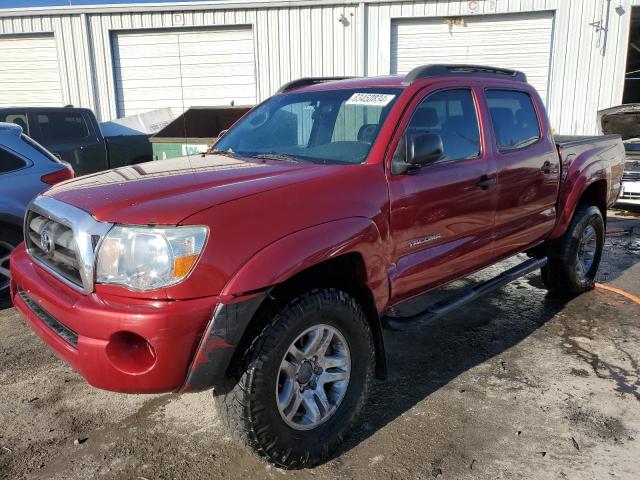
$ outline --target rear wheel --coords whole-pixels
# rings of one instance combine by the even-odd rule
[[[232,434],[257,454],[282,468],[301,468],[315,465],[326,460],[331,452],[338,446],[357,420],[365,402],[373,374],[375,358],[372,333],[361,307],[352,297],[340,290],[324,289],[305,293],[295,298],[277,314],[255,339],[239,364],[227,393],[215,397],[218,411]]]
[[[542,268],[542,278],[545,285],[551,292],[568,295],[575,295],[593,289],[604,246],[605,232],[604,220],[599,209],[594,206],[580,206],[576,212],[567,231],[559,241],[550,248],[548,264]]]
[[[12,252],[15,248],[22,240],[21,236],[16,230],[0,226],[0,299],[8,298],[9,294],[10,280],[9,260]]]

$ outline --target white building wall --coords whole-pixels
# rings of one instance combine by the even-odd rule
[[[469,11],[469,2],[464,0],[443,2],[427,1],[370,4],[368,10],[367,62],[369,75],[387,74],[390,67],[390,28],[392,19],[412,17],[448,17],[489,14],[501,14],[531,11],[553,11],[555,16],[548,107],[551,122],[557,132],[569,134],[590,134],[598,131],[596,114],[598,110],[622,103],[631,6],[640,4],[640,0],[626,1],[587,0],[487,0],[478,2],[481,8],[475,12]],[[608,7],[609,13],[608,31],[600,30],[589,24],[601,21],[606,24]],[[615,9],[621,3],[625,12],[621,16]],[[517,38],[513,46],[517,49]]]
[[[64,8],[55,10],[15,11],[0,13],[0,34],[53,32],[57,41],[64,103],[93,108],[103,121],[116,117],[116,104],[111,45],[111,33],[118,30],[207,27],[227,25],[250,25],[254,32],[258,101],[267,98],[284,82],[302,76],[365,75],[384,75],[390,72],[391,24],[393,19],[411,17],[443,17],[553,10],[555,18],[548,107],[552,123],[559,133],[588,134],[597,132],[596,117],[597,110],[621,103],[631,6],[640,4],[640,0],[478,0],[478,12],[470,11],[468,0],[366,1],[335,0],[340,5],[332,5],[326,0],[290,2],[261,2],[257,8],[250,4],[231,4],[223,0],[203,6],[170,5],[127,7],[108,7]],[[610,14],[607,29],[599,31],[590,23],[607,20],[607,8]],[[348,20],[346,26],[338,21],[342,14]],[[619,14],[615,8],[621,4],[625,13]]]

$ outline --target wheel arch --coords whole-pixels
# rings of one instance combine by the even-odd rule
[[[572,186],[572,189],[569,195],[565,197],[561,196],[557,223],[549,238],[551,240],[555,240],[561,237],[565,233],[571,222],[577,210],[580,205],[592,205],[598,207],[603,217],[606,227],[606,218],[609,187],[608,181],[604,175],[597,175],[589,183],[584,176],[578,178]]]
[[[600,179],[588,185],[582,194],[574,210],[580,205],[596,206],[601,212],[606,225],[607,202],[608,190],[607,181],[604,179]]]
[[[258,309],[245,330],[232,360],[231,365],[242,351],[249,346],[252,340],[270,320],[276,312],[282,308],[295,296],[314,289],[333,288],[344,291],[356,299],[363,309],[373,335],[376,355],[376,361],[375,372],[376,378],[385,379],[387,375],[387,361],[381,322],[373,293],[367,284],[366,267],[362,255],[357,252],[350,252],[315,264],[299,272],[271,288],[268,295]]]
[[[181,391],[195,391],[213,386],[223,392],[228,388],[221,380],[229,378],[229,370],[273,316],[297,294],[316,288],[334,288],[343,290],[354,297],[363,308],[374,337],[376,356],[376,378],[386,378],[387,372],[386,356],[379,312],[388,300],[388,280],[382,240],[377,226],[369,219],[357,217],[334,221],[299,231],[271,244],[253,256],[241,267],[227,284],[220,296],[224,301],[217,308],[205,331]]]
[[[21,233],[23,228],[22,219],[13,215],[7,214],[0,214],[0,228],[4,228],[16,231],[16,232]]]

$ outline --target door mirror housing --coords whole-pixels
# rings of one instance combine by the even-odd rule
[[[410,165],[417,167],[421,167],[434,162],[438,160],[442,157],[444,149],[442,139],[440,135],[433,133],[425,133],[421,134],[410,134],[406,136],[405,144],[406,146],[406,162]]]

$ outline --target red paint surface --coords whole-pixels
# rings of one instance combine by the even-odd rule
[[[148,292],[133,292],[119,286],[98,285],[94,294],[86,296],[71,290],[32,263],[22,248],[11,258],[17,286],[30,292],[42,307],[80,334],[79,350],[72,350],[28,311],[19,298],[14,297],[17,307],[49,345],[94,385],[117,391],[165,391],[179,388],[216,304],[279,283],[310,266],[342,254],[355,253],[363,258],[367,282],[380,313],[399,302],[564,233],[583,191],[596,180],[602,180],[608,205],[617,197],[623,166],[623,148],[614,141],[596,141],[558,152],[540,98],[530,85],[500,79],[459,77],[425,79],[406,86],[398,76],[313,85],[305,91],[390,85],[404,88],[381,129],[365,165],[321,165],[236,159],[217,156],[195,157],[187,161],[177,159],[126,167],[78,179],[50,189],[46,194],[92,213],[98,220],[130,224],[205,224],[211,233],[200,261],[187,280],[169,288]],[[472,88],[477,106],[482,135],[481,158],[426,167],[416,174],[394,176],[390,172],[391,157],[415,106],[432,91],[457,87]],[[496,150],[484,88],[516,88],[532,94],[541,124],[542,140],[525,150],[503,155]],[[104,350],[111,334],[130,330],[152,343],[156,361],[147,372],[131,376],[111,366]],[[202,346],[194,362],[204,361],[208,349],[230,347],[223,342]],[[498,183],[483,191],[474,186],[484,176],[495,177]],[[436,234],[436,239],[411,248],[408,241]],[[545,161],[557,166],[550,175],[540,172]]]
[[[14,285],[13,298],[14,305],[40,337],[54,350],[56,354],[81,374],[94,386],[108,390],[145,393],[175,391],[183,382],[199,339],[211,315],[216,302],[216,297],[182,302],[133,300],[116,297],[81,294],[62,284],[51,275],[34,265],[21,244],[11,258]],[[122,332],[131,332],[147,340],[153,348],[156,360],[149,369],[149,358],[138,356],[141,365],[134,365],[137,356],[133,355],[123,372],[122,365],[114,365],[106,352],[111,338]],[[77,349],[68,344],[37,317],[15,292],[17,285],[50,314],[79,335]]]

